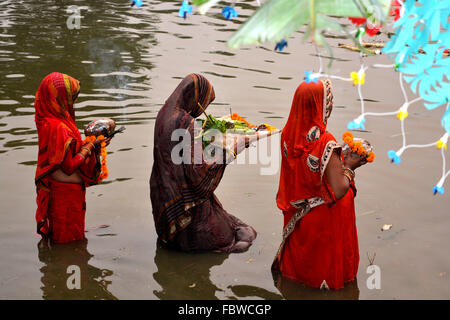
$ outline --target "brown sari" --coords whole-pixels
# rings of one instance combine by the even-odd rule
[[[215,98],[214,89],[207,79],[200,75],[190,74],[184,78],[166,102],[157,115],[154,134],[154,162],[150,180],[150,194],[154,220],[159,242],[165,247],[178,249],[184,251],[200,251],[239,252],[247,250],[256,236],[255,230],[224,210],[214,193],[223,175],[226,165],[218,162],[205,161],[176,164],[172,160],[171,155],[173,148],[180,142],[171,140],[172,132],[177,129],[184,129],[190,134],[191,144],[191,159],[194,160],[194,144],[202,142],[195,139],[194,128],[195,118],[202,114],[199,104],[205,109]]]

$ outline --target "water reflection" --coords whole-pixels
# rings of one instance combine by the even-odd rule
[[[220,265],[228,258],[228,254],[200,253],[186,253],[172,250],[168,250],[157,246],[154,262],[159,270],[152,275],[162,288],[161,290],[155,290],[154,293],[159,299],[168,300],[195,300],[199,299],[208,300],[219,299],[215,296],[217,291],[223,291],[214,284],[210,279],[210,269],[214,266]]]
[[[282,295],[284,299],[291,300],[359,300],[359,290],[357,280],[347,283],[341,290],[322,290],[315,288],[308,287],[304,284],[293,281],[281,276],[279,273],[273,272],[274,283],[276,287]]]
[[[42,298],[48,300],[73,299],[79,300],[90,299],[102,299],[115,300],[117,299],[112,293],[108,291],[108,286],[112,282],[105,279],[112,275],[113,271],[106,269],[100,269],[87,263],[94,256],[88,252],[87,247],[88,240],[80,241],[67,244],[52,244],[48,239],[42,239],[38,244],[39,259],[44,265],[40,270],[42,274],[41,283],[42,281]],[[67,280],[70,275],[66,271],[71,264],[80,267],[81,283],[81,289],[68,289],[67,284]]]
[[[227,287],[239,298],[250,298],[254,299],[255,297],[267,300],[280,300],[284,298],[280,295],[259,287],[248,285],[234,285]]]
[[[150,108],[150,77],[154,55],[150,51],[158,44],[155,35],[159,21],[158,15],[149,14],[148,9],[136,10],[130,7],[128,2],[106,1],[95,2],[89,1],[79,1],[72,3],[81,9],[81,29],[68,29],[66,22],[70,15],[67,11],[68,5],[62,2],[50,0],[34,1],[7,1],[2,1],[0,13],[0,112],[0,153],[37,144],[37,135],[34,124],[34,95],[42,79],[48,74],[54,71],[68,74],[81,81],[81,93],[76,104],[77,125],[80,129],[91,120],[102,117],[110,117],[120,124],[138,124],[147,122],[155,116],[158,107]]]

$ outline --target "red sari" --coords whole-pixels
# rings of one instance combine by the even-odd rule
[[[284,214],[283,240],[272,267],[274,271],[278,271],[283,276],[292,280],[302,282],[311,287],[342,288],[344,283],[356,279],[359,257],[354,205],[354,197],[357,191],[353,183],[343,199],[337,200],[326,178],[325,171],[332,152],[341,153],[341,148],[331,134],[326,131],[327,120],[332,110],[332,97],[330,80],[316,83],[303,83],[296,89],[288,121],[283,131],[281,139],[282,153],[282,163],[279,188],[277,196],[277,204]]]
[[[35,120],[38,132],[39,148],[37,168],[35,178],[35,182],[37,189],[37,203],[36,220],[38,233],[60,243],[84,239],[85,195],[85,187],[94,184],[98,181],[99,172],[95,152],[76,169],[83,181],[83,184],[59,182],[51,178],[51,174],[66,162],[68,157],[72,157],[80,151],[82,144],[81,136],[75,122],[73,104],[80,90],[79,81],[69,76],[59,73],[52,73],[44,78],[36,94],[35,103]]]

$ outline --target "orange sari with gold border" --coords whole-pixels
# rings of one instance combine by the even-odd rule
[[[44,236],[53,236],[50,216],[52,210],[55,214],[66,211],[68,207],[72,207],[81,201],[81,207],[83,212],[79,214],[82,219],[83,229],[82,233],[84,238],[84,199],[84,187],[97,183],[99,175],[95,152],[82,164],[78,172],[84,181],[84,185],[56,182],[51,178],[51,174],[58,169],[66,156],[76,154],[82,146],[82,139],[75,122],[75,117],[73,105],[80,91],[79,81],[67,75],[54,72],[45,77],[38,88],[35,98],[35,120],[38,133],[38,142],[39,148],[35,182],[37,189],[37,209],[36,214],[37,232]],[[67,242],[68,237],[60,236],[59,242]],[[80,234],[74,238],[81,238]],[[74,210],[73,215],[78,215]],[[53,205],[57,202],[58,206]]]
[[[323,286],[334,289],[342,288],[344,283],[355,279],[359,262],[359,256],[354,205],[355,187],[353,183],[347,194],[342,199],[337,200],[326,178],[325,172],[332,153],[336,152],[342,156],[341,147],[327,130],[327,122],[332,110],[331,82],[327,80],[316,83],[301,83],[295,93],[289,117],[281,137],[282,159],[279,188],[277,196],[277,205],[284,213],[283,241],[272,266],[273,270],[280,273],[284,277],[300,282],[312,287],[319,287]]]

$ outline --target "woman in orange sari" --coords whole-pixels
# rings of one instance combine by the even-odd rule
[[[341,147],[336,141],[332,134],[326,131],[327,122],[332,110],[331,82],[327,80],[317,82],[301,83],[295,92],[289,118],[281,136],[282,160],[279,189],[277,196],[277,205],[283,211],[284,219],[283,239],[272,266],[274,274],[314,287],[341,289],[346,282],[354,280],[358,271],[359,257],[357,233],[355,220],[354,201],[356,190],[354,182],[354,170],[367,162],[365,158],[355,157],[350,154],[343,156]]]
[[[35,120],[38,132],[39,148],[37,168],[35,178],[35,182],[37,189],[37,203],[36,220],[38,233],[58,243],[64,243],[72,241],[85,239],[84,231],[86,206],[85,201],[85,188],[98,182],[100,167],[98,155],[98,146],[91,143],[83,145],[80,133],[75,123],[74,104],[80,91],[80,85],[79,81],[67,75],[54,72],[45,77],[38,88],[35,99]]]

